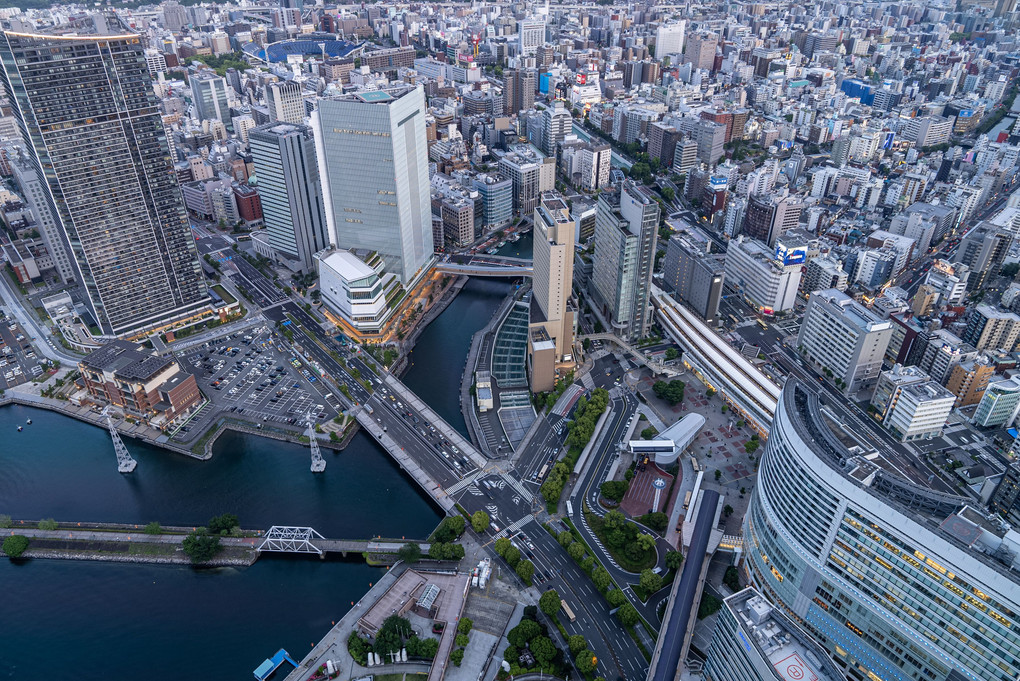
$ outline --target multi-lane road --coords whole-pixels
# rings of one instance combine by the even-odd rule
[[[489,542],[500,536],[508,536],[535,565],[538,589],[554,588],[577,614],[574,623],[561,618],[568,634],[583,634],[598,658],[598,676],[636,680],[647,675],[647,661],[636,643],[612,613],[588,576],[539,523],[548,520],[539,491],[541,467],[562,455],[566,435],[565,416],[543,413],[527,448],[511,458],[482,462],[457,449],[446,423],[433,423],[393,389],[392,378],[382,374],[374,362],[369,365],[357,349],[339,342],[325,330],[323,323],[282,292],[258,269],[239,256],[230,261],[267,319],[289,330],[294,341],[328,378],[320,390],[331,390],[330,382],[347,387],[349,407],[363,409],[440,488],[470,513],[484,509],[493,520]],[[594,448],[583,476],[574,483],[574,521],[597,557],[651,623],[658,623],[653,612],[625,588],[638,577],[615,566],[581,522],[581,499],[596,493],[617,455],[638,407],[638,400],[624,388],[616,387],[602,437]],[[609,357],[599,361],[594,372],[595,384],[614,389],[622,379],[622,370]],[[510,567],[494,556],[504,573],[514,574]],[[333,397],[341,400],[342,391],[336,386]],[[660,559],[665,553],[664,542],[660,539]]]

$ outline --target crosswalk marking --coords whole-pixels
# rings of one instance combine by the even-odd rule
[[[527,491],[519,481],[510,476],[505,473],[501,473],[500,477],[504,480],[519,494],[530,504],[533,499],[531,493]]]
[[[590,373],[586,373],[580,379],[585,388],[589,390],[592,390],[596,387]]]
[[[467,485],[467,490],[471,495],[476,496],[483,496],[483,492],[475,484]]]
[[[515,533],[534,518],[530,514],[504,528],[494,535],[494,539],[498,539]]]
[[[448,488],[446,492],[449,496],[456,493],[472,484],[479,475],[479,471],[475,471]]]

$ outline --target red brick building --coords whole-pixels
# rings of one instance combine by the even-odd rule
[[[263,215],[260,197],[257,190],[255,188],[245,184],[238,184],[233,187],[233,190],[240,217],[249,225],[263,222]]]
[[[116,339],[80,360],[78,366],[87,392],[99,402],[120,407],[130,414],[144,418],[155,427],[164,428],[202,402],[203,398],[194,376],[184,371],[173,357],[151,354],[138,344]]]

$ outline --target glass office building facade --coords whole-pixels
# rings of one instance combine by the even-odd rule
[[[29,34],[5,31],[0,39],[4,83],[33,161],[39,168],[48,190],[46,199],[59,220],[91,313],[105,334],[131,335],[191,316],[210,302],[175,172],[139,35],[67,35]]]
[[[317,128],[316,141],[321,175],[325,183],[324,194],[330,240],[337,248],[373,251],[381,255],[388,271],[397,275],[403,284],[408,285],[423,273],[433,254],[433,241],[425,121],[426,109],[422,87],[401,86],[322,99],[313,119]]]
[[[250,130],[249,142],[258,180],[258,186],[269,243],[280,259],[293,271],[315,272],[314,254],[329,245],[312,128],[307,126],[284,122],[275,122]]]
[[[855,417],[834,399],[818,395],[815,388],[791,379],[786,385],[778,405],[744,528],[748,572],[754,586],[812,633],[851,679],[1012,681],[1020,671],[1020,585],[1015,574],[1020,535],[993,517],[968,506],[969,499],[957,496],[902,447],[870,448],[856,432]]]

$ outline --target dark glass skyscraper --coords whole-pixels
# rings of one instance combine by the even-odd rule
[[[40,168],[54,213],[58,218],[89,306],[104,334],[131,335],[193,315],[210,302],[172,162],[139,35],[30,34],[4,31],[0,39],[3,80],[33,160]]]

